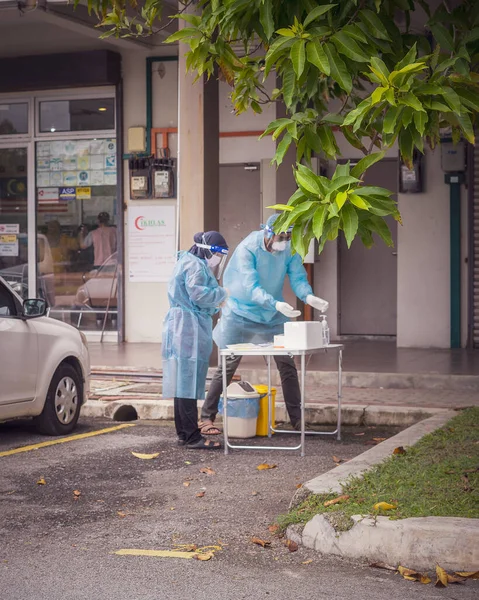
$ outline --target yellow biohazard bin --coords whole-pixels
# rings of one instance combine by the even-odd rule
[[[268,436],[268,385],[254,385],[255,390],[260,394],[259,409],[257,423],[256,436]],[[273,402],[272,405],[272,426],[275,427],[275,406],[276,388],[272,387],[271,390]]]

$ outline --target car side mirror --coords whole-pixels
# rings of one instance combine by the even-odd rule
[[[48,307],[46,301],[42,299],[28,299],[23,302],[22,319],[26,320],[29,319],[41,317],[46,315]]]

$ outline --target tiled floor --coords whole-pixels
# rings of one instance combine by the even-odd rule
[[[479,375],[479,351],[456,350],[417,349],[396,348],[395,341],[351,341],[345,343],[344,359],[343,364],[346,371],[386,373],[419,373],[465,375]],[[91,360],[93,367],[127,367],[139,369],[161,369],[161,346],[157,344],[139,343],[111,344],[90,343]],[[309,365],[310,370],[334,371],[336,367],[336,353],[318,355],[313,357]],[[255,359],[245,359],[243,365],[249,367],[263,365],[262,359],[255,363]]]

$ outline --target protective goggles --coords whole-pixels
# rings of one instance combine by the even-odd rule
[[[274,237],[278,241],[290,241],[291,239],[292,231],[292,227],[289,228],[286,232],[276,233],[275,233],[273,229],[267,226],[264,228],[268,238],[270,239]]]

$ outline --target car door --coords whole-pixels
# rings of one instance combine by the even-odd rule
[[[30,322],[21,320],[21,304],[4,281],[0,278],[0,405],[31,401],[35,398],[38,369],[38,341],[36,331]]]

